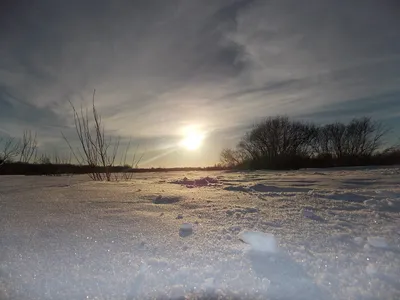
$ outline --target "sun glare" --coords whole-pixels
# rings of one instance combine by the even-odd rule
[[[201,133],[194,131],[187,133],[184,138],[180,143],[181,146],[188,150],[195,150],[199,148],[202,144],[204,137],[205,136]]]

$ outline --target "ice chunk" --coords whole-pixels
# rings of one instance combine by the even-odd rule
[[[183,185],[189,188],[199,187],[216,185],[219,182],[218,179],[209,177],[199,178],[201,179],[190,180],[186,177],[185,177],[181,180],[173,181],[170,183]]]
[[[230,226],[228,230],[232,232],[240,232],[241,231],[241,227],[239,226]]]
[[[227,210],[226,213],[228,216],[232,216],[234,213],[235,212],[231,210]]]
[[[367,241],[369,245],[374,247],[377,248],[387,248],[388,246],[388,244],[385,238],[377,236],[378,237],[368,237]]]
[[[239,239],[246,243],[250,245],[252,250],[263,252],[275,253],[279,251],[278,250],[277,242],[273,234],[253,231],[244,231],[239,234]]]
[[[193,228],[192,224],[188,223],[183,223],[180,228],[179,233],[179,234],[181,237],[185,237],[192,234],[193,230]]]
[[[183,223],[180,228],[181,230],[186,231],[192,231],[192,224],[188,223]]]
[[[379,204],[379,201],[376,199],[369,199],[364,201],[363,200],[364,205],[368,206],[372,208],[376,208]]]

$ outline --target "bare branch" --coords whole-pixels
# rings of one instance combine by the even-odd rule
[[[28,163],[31,162],[32,157],[36,157],[37,147],[37,133],[31,134],[33,133],[29,130],[24,130],[22,140],[20,144],[20,156],[19,160],[24,163]]]
[[[7,137],[9,138],[0,138],[0,147],[1,145],[0,152],[0,166],[7,162],[8,162],[18,155],[20,152],[20,143],[13,138],[11,137]]]
[[[87,108],[84,110],[82,105],[79,112],[75,109],[74,105],[70,102],[73,112],[75,129],[79,142],[80,147],[76,150],[74,150],[71,144],[63,133],[62,135],[73,155],[80,165],[87,164],[92,170],[90,177],[94,180],[101,180],[112,181],[112,172],[118,152],[120,143],[120,138],[118,137],[114,138],[106,135],[105,128],[102,123],[101,117],[96,108],[95,101],[95,95],[96,91],[94,90],[93,92],[91,108],[91,117],[89,117],[89,112]],[[127,153],[128,149],[124,152]]]

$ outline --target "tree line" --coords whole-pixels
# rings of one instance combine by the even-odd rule
[[[379,122],[375,121],[368,117],[356,118],[347,123],[336,122],[324,125],[293,120],[286,116],[269,117],[257,124],[243,136],[234,149],[229,148],[223,149],[220,155],[221,163],[213,169],[235,168],[256,169],[295,169],[311,167],[323,167],[400,164],[400,147],[396,145],[388,147],[384,142],[389,130]],[[72,105],[76,135],[79,142],[77,148],[73,147],[65,135],[62,135],[70,151],[69,157],[62,157],[55,152],[54,155],[38,154],[37,135],[29,130],[25,130],[21,139],[9,138],[0,138],[0,174],[54,175],[67,173],[88,174],[94,180],[131,180],[134,172],[146,170],[138,170],[138,164],[141,159],[134,154],[129,162],[127,158],[131,143],[129,142],[125,149],[120,149],[120,140],[106,135],[105,130],[95,106],[93,93],[91,112],[92,118],[87,108],[78,110]],[[121,157],[118,165],[116,161],[117,156]],[[73,157],[78,165],[70,162]]]
[[[257,124],[243,136],[235,148],[229,148],[223,149],[220,155],[222,166],[258,169],[295,169],[313,167],[355,166],[366,165],[384,165],[400,163],[400,150],[398,146],[385,147],[384,143],[389,129],[380,122],[375,121],[368,117],[355,118],[347,123],[336,122],[324,125],[318,125],[314,123],[292,120],[286,116],[276,116],[267,118]]]

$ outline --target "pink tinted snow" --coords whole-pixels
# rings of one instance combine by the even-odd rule
[[[172,181],[171,183],[176,184],[178,184],[186,186],[187,188],[191,188],[209,186],[213,186],[217,185],[219,181],[217,179],[209,177],[206,177],[198,179],[190,180],[186,177],[185,177],[181,180]]]

